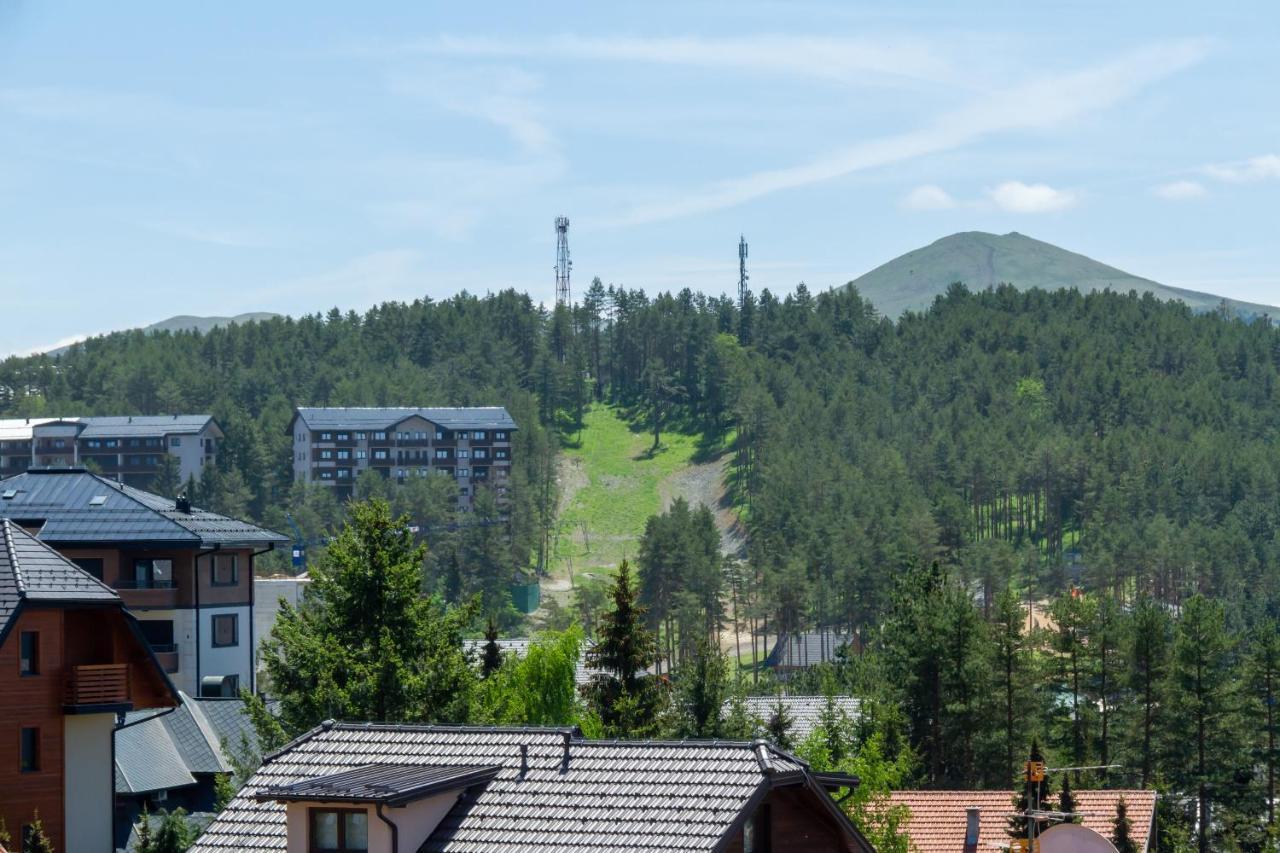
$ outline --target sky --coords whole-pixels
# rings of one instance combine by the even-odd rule
[[[304,313],[515,287],[544,302],[554,298],[555,216],[569,216],[575,292],[593,279],[648,290],[735,291],[739,234],[749,240],[752,289],[832,288],[910,250],[957,231],[1022,232],[1163,283],[1261,303],[1280,304],[1280,4],[1115,2],[606,4],[274,3],[106,3],[0,0],[0,355],[33,351],[179,314]]]

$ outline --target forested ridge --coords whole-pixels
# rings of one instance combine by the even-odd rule
[[[1166,791],[1168,844],[1195,832],[1197,807],[1204,809],[1202,848],[1265,850],[1274,790],[1280,499],[1280,333],[1265,318],[1251,323],[1133,294],[951,289],[924,312],[887,320],[853,290],[751,296],[746,303],[687,292],[654,295],[595,282],[572,309],[545,310],[514,291],[235,326],[199,335],[122,333],[79,344],[61,358],[11,358],[0,364],[5,414],[212,411],[228,434],[216,476],[200,487],[211,505],[278,525],[284,507],[312,530],[333,529],[343,510],[289,482],[288,419],[294,405],[506,405],[519,424],[510,537],[480,527],[428,538],[432,588],[455,601],[479,592],[493,610],[512,569],[544,567],[555,508],[554,450],[572,437],[592,401],[615,403],[651,434],[658,454],[665,430],[702,433],[708,447],[730,446],[731,496],[749,533],[748,558],[717,574],[705,516],[682,508],[652,521],[637,563],[641,601],[671,663],[694,665],[704,641],[733,619],[757,635],[820,628],[855,632],[862,652],[822,675],[864,698],[863,739],[911,766],[911,785],[1008,787],[1032,736],[1040,736],[1057,764],[1122,764],[1118,770],[1071,779],[1077,784],[1154,785]],[[447,501],[428,484],[401,509],[449,524]],[[1049,611],[1043,629],[1027,632],[1027,604]]]

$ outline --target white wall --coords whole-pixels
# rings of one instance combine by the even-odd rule
[[[310,583],[309,577],[304,575],[297,577],[255,579],[253,614],[255,646],[260,646],[263,639],[268,636],[278,616],[281,599],[296,607],[301,601],[305,590]],[[255,665],[260,664],[255,657]]]
[[[64,805],[66,840],[66,853],[103,853],[112,849],[112,825],[114,786],[114,769],[112,765],[112,746],[115,717],[114,713],[64,715],[65,773]]]
[[[139,621],[158,620],[173,621],[174,641],[178,648],[179,671],[168,675],[177,688],[192,696],[197,696],[198,686],[195,681],[196,659],[195,628],[195,610],[185,608],[169,610],[138,610],[132,611]]]
[[[200,660],[199,667],[200,678],[215,675],[238,675],[241,688],[248,689],[252,687],[253,648],[251,638],[253,613],[250,605],[201,607],[198,611]],[[229,647],[213,647],[213,616],[222,614],[238,614],[238,645]],[[198,695],[198,685],[191,695]]]

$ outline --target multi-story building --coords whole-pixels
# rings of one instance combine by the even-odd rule
[[[138,620],[142,631],[163,667],[180,689],[194,696],[233,694],[240,687],[254,688],[255,640],[253,622],[255,556],[289,542],[286,536],[191,506],[189,500],[164,498],[79,469],[35,469],[0,482],[0,518],[10,519],[115,591]]]
[[[161,469],[167,455],[176,458],[180,480],[199,477],[204,466],[214,463],[223,432],[211,415],[166,415],[13,419],[0,419],[0,478],[35,468],[81,466],[90,463],[105,476],[135,486],[147,487]]]
[[[139,622],[125,610],[119,594],[40,542],[13,521],[0,518],[0,815],[18,849],[26,850],[37,815],[55,850],[71,853],[111,850],[114,799],[113,734],[118,714],[138,708],[174,708],[179,698],[144,639]]]
[[[410,478],[437,473],[453,477],[459,485],[458,508],[470,509],[476,489],[490,483],[501,495],[505,494],[512,463],[512,440],[517,427],[504,407],[441,408],[298,408],[288,428],[293,440],[293,468],[296,479],[332,487],[339,499],[351,496],[356,478],[369,469],[402,483]]]

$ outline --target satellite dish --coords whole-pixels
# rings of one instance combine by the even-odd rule
[[[1078,824],[1057,824],[1038,836],[1040,853],[1117,853],[1117,848],[1106,838],[1093,830]]]

